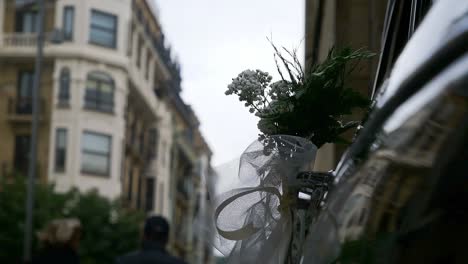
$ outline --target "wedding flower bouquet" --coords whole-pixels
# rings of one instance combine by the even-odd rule
[[[272,82],[272,77],[269,73],[258,70],[245,70],[232,80],[225,94],[230,95],[235,94],[248,107],[250,112],[259,117],[258,128],[262,133],[261,137],[280,134],[303,137],[310,140],[319,148],[326,143],[332,143],[347,142],[341,135],[349,130],[358,126],[359,122],[353,121],[346,121],[346,116],[357,110],[367,110],[370,103],[368,99],[350,86],[346,81],[350,74],[357,69],[360,61],[370,58],[373,54],[362,49],[354,50],[347,48],[330,50],[326,59],[321,63],[316,63],[304,70],[297,56],[296,51],[290,51],[284,48],[285,56],[273,43],[274,55],[278,72],[281,77],[278,81]]]
[[[215,247],[229,257],[228,263],[299,263],[304,241],[314,214],[318,211],[333,180],[332,174],[327,173],[306,172],[314,161],[317,149],[326,143],[344,142],[343,133],[358,126],[359,122],[344,120],[355,110],[366,110],[370,103],[368,99],[355,90],[346,82],[347,78],[358,66],[360,61],[371,57],[372,53],[362,50],[353,50],[349,48],[330,50],[326,59],[321,63],[316,63],[304,70],[295,51],[291,52],[284,48],[285,56],[276,46],[272,44],[280,80],[272,82],[273,77],[266,72],[259,70],[245,70],[233,79],[225,95],[236,94],[249,110],[259,118],[258,127],[261,133],[258,139],[248,147],[241,157],[238,174],[239,186],[217,197],[214,223],[217,234],[215,238]],[[306,202],[299,197],[300,192],[308,197]]]

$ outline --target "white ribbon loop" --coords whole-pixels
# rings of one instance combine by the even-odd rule
[[[224,254],[229,256],[229,263],[283,263],[287,255],[289,242],[291,238],[292,223],[291,210],[288,205],[288,201],[292,201],[296,197],[284,197],[296,194],[290,190],[290,185],[298,172],[308,167],[315,157],[316,147],[309,141],[303,138],[282,135],[265,138],[250,145],[241,156],[238,175],[243,184],[244,188],[234,188],[218,197],[219,203],[215,210],[214,221],[217,233],[215,240],[215,247]],[[221,173],[218,177],[224,177]]]

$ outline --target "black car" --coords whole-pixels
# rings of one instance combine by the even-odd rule
[[[374,86],[372,110],[354,142],[346,152],[333,173],[335,181],[323,208],[311,226],[302,258],[302,263],[468,263],[467,239],[468,235],[468,0],[392,0],[388,5],[380,60]]]

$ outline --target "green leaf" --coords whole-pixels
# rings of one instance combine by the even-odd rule
[[[140,226],[144,218],[144,213],[137,211],[128,211],[120,205],[119,200],[111,201],[101,196],[96,192],[81,193],[74,189],[62,194],[53,192],[53,186],[37,184],[36,188],[34,218],[34,232],[40,231],[49,221],[64,216],[63,212],[67,202],[77,198],[77,204],[71,208],[67,217],[77,217],[81,222],[84,229],[79,251],[82,263],[113,263],[115,257],[137,248],[139,243]],[[8,181],[0,181],[0,263],[21,263],[24,220],[24,210],[26,191],[24,177],[6,177]],[[111,210],[116,210],[120,220],[113,224],[108,221]],[[41,247],[34,236],[34,247],[36,251]]]

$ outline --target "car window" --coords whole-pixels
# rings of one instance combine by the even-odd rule
[[[388,5],[385,24],[382,41],[381,54],[373,88],[372,99],[375,99],[377,93],[383,91],[379,91],[383,83],[389,76],[395,62],[408,41],[409,40],[431,6],[433,1],[431,0],[414,0],[410,1],[398,0],[391,0]]]

